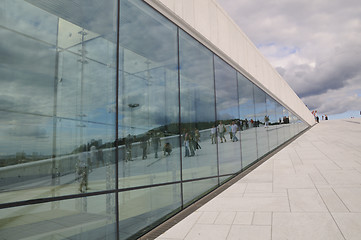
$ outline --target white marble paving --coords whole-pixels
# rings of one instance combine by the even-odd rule
[[[220,212],[215,221],[215,224],[232,224],[235,218],[236,214],[236,212]]]
[[[273,213],[272,234],[272,239],[277,240],[289,240],[287,239],[297,240],[344,240],[343,236],[330,214],[331,213]]]
[[[233,225],[230,230],[228,237],[225,239],[230,240],[241,240],[245,239],[250,240],[271,240],[271,227],[269,226],[251,226]]]
[[[334,213],[332,214],[336,222],[347,240],[359,240],[361,237],[361,213]]]
[[[325,204],[324,203],[317,190],[315,189],[289,189],[288,192],[291,209],[291,212],[326,212],[328,211]]]
[[[237,212],[235,218],[233,222],[233,224],[240,225],[251,225],[253,220],[253,212]]]
[[[193,213],[188,217],[162,235],[158,239],[163,240],[170,239],[174,240],[187,239],[221,239],[294,240],[361,240],[361,118],[342,120],[322,121],[272,157],[252,172]]]

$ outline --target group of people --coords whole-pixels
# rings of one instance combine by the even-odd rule
[[[154,153],[154,157],[156,158],[160,157],[158,155],[159,149],[161,146],[161,142],[160,138],[161,138],[160,132],[154,132],[153,134],[152,132],[152,136],[150,139],[149,135],[144,135],[140,141],[140,146],[142,150],[142,160],[146,160],[148,157],[148,148],[151,144],[152,145]],[[132,146],[134,142],[134,138],[129,134],[127,138],[125,140],[125,158],[124,156],[125,162],[132,161],[133,161],[132,154]],[[170,155],[172,151],[172,147],[171,143],[167,142],[166,142],[163,147],[163,151],[165,157]]]
[[[211,129],[211,140],[212,144],[215,144],[217,141],[217,134],[220,139],[221,144],[222,143],[224,142],[222,141],[227,142],[225,135],[227,131],[229,132],[230,139],[233,143],[234,142],[238,141],[237,135],[238,129],[239,131],[239,126],[233,120],[232,123],[228,126],[224,125],[222,121],[220,121],[218,126],[216,128],[215,124]]]
[[[195,131],[190,131],[184,130],[184,136],[183,134],[185,153],[184,157],[190,157],[194,156],[197,150],[202,148],[201,147],[199,144],[200,140],[200,134],[198,129],[193,130]]]
[[[319,123],[319,117],[317,113],[319,111],[315,110],[313,111],[312,112],[312,113],[314,117],[316,122]],[[326,115],[322,115],[322,120],[328,120],[328,116],[325,114]]]

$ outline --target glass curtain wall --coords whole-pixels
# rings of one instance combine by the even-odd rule
[[[212,136],[212,126],[215,125],[215,108],[214,85],[213,62],[213,53],[206,48],[185,32],[180,30],[179,34],[180,90],[181,121],[182,153],[182,174],[183,180],[188,180],[214,176],[218,176],[217,153],[217,149],[215,135]],[[183,192],[184,202],[189,202],[199,196],[199,192],[206,192],[213,187],[218,185],[218,178],[214,178],[201,181],[195,181],[183,184]]]
[[[121,0],[120,9],[119,44],[119,73],[118,118],[118,137],[119,189],[180,181],[180,173],[179,107],[178,70],[178,58],[177,27],[141,1]],[[181,206],[181,189],[179,183],[165,186],[134,191],[127,191],[119,193],[119,225],[122,230],[120,234],[121,238],[126,238],[146,227],[151,223],[168,214]],[[147,221],[133,221],[142,217]],[[127,228],[130,224],[133,228]]]
[[[258,158],[259,158],[265,155],[269,150],[268,131],[269,133],[268,128],[269,120],[267,121],[268,116],[266,102],[266,93],[261,89],[255,85],[254,86],[254,92],[255,114],[255,121],[254,125],[256,129],[257,140]]]
[[[266,130],[268,133],[269,141],[269,145],[270,151],[276,148],[278,143],[278,138],[277,129],[278,121],[276,113],[276,103],[277,103],[274,99],[267,95],[266,98],[266,103],[267,113],[265,117],[265,126]]]
[[[283,106],[281,104],[277,103],[276,104],[276,113],[278,120],[277,137],[278,135],[278,146],[285,142],[286,141],[284,127],[285,116],[283,114]]]
[[[76,236],[86,236],[95,231],[107,238],[112,239],[116,238],[115,194],[111,193],[92,197],[75,197],[70,200],[54,200],[67,196],[115,189],[114,179],[115,175],[115,161],[111,146],[115,138],[115,99],[116,27],[117,14],[112,10],[117,8],[117,1],[110,0],[99,2],[94,0],[82,1],[61,2],[54,4],[33,0],[24,1],[16,0],[5,0],[0,2],[0,55],[3,56],[0,61],[0,97],[1,101],[0,148],[0,204],[37,199],[55,199],[44,204],[28,205],[1,209],[0,236],[10,239],[35,238],[40,234],[44,238],[64,238]]]
[[[48,0],[2,0],[0,6],[0,88],[0,236],[7,239],[37,238],[52,239],[134,239],[220,185],[224,181],[234,176],[289,139],[308,127],[308,125],[203,45],[141,0],[76,0],[70,1]]]
[[[244,168],[252,163],[257,160],[257,141],[255,123],[255,111],[254,96],[253,92],[254,84],[241,74],[237,72],[238,84],[239,106],[240,119],[241,127],[241,145],[242,161],[242,165]]]
[[[241,170],[242,166],[241,161],[240,132],[240,125],[239,114],[237,73],[234,69],[221,59],[215,55],[214,60],[215,83],[216,93],[216,101],[217,123],[211,127],[216,129],[212,132],[216,132],[214,139],[215,143],[218,144],[219,170],[219,175],[235,173]]]

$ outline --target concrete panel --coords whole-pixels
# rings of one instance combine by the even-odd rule
[[[245,65],[246,56],[245,45],[245,40],[240,32],[238,32],[235,37],[236,37],[237,41],[236,48],[237,58],[237,62],[240,63],[241,66]]]
[[[217,46],[218,44],[218,21],[216,16],[217,14],[217,6],[213,1],[209,1],[208,5],[210,13],[210,21],[209,23],[210,27],[211,35],[209,40],[214,44]]]
[[[175,10],[175,4],[176,0],[162,0],[162,3],[168,8],[174,12],[178,15],[179,15]]]
[[[194,9],[195,11],[194,5],[194,1],[192,0],[181,0],[182,2],[182,17],[188,24],[194,28],[195,28],[195,24]]]
[[[194,10],[195,18],[195,25],[197,30],[209,40],[211,39],[210,35],[211,33],[210,24],[209,24],[211,17],[209,9],[209,1],[207,0],[196,0],[198,1],[194,1],[194,5],[195,11]]]
[[[229,56],[229,39],[229,23],[225,17],[224,14],[225,13],[218,8],[217,7],[217,12],[218,30],[218,47],[225,53]]]
[[[174,11],[178,16],[182,16],[183,10],[183,6],[182,1],[176,0],[174,0],[175,4],[174,2],[174,9],[175,9]]]

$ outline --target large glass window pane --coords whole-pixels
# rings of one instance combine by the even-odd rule
[[[118,141],[119,149],[119,186],[124,187],[144,185],[179,180],[180,176],[179,120],[178,80],[177,39],[177,27],[161,15],[139,0],[135,1],[121,0],[120,15],[119,78],[119,137]]]
[[[183,183],[183,201],[185,206],[190,204],[197,200],[201,197],[208,193],[212,190],[218,186],[218,177],[214,178]]]
[[[239,103],[239,109],[241,124],[241,138],[242,160],[242,165],[244,169],[246,167],[257,159],[257,149],[256,128],[254,128],[255,116],[254,112],[254,108],[253,83],[251,82],[245,77],[238,72],[238,81]]]
[[[217,121],[217,126],[216,126],[218,138],[216,140],[218,144],[219,164],[219,171],[221,175],[224,174],[236,173],[242,169],[241,160],[240,131],[239,109],[238,104],[237,74],[237,72],[220,58],[215,56],[214,60],[215,72],[216,99]]]
[[[285,108],[283,108],[283,117],[284,115],[283,119],[284,129],[285,137],[285,141],[289,140],[291,137],[291,131],[290,118],[289,111]]]
[[[213,54],[203,46],[184,32],[180,31],[180,52],[180,68],[181,120],[182,138],[183,180],[217,175],[217,153],[216,144],[212,144],[210,136],[212,127],[215,122],[215,99],[214,95]]]
[[[286,120],[284,115],[283,110],[284,109],[282,105],[278,103],[276,105],[276,112],[278,120],[278,127],[277,131],[278,137],[278,145],[280,145],[284,143],[285,141],[284,121]]]
[[[269,150],[268,133],[269,127],[268,129],[268,124],[267,119],[268,115],[266,105],[266,93],[254,84],[254,88],[255,110],[255,119],[256,117],[255,124],[257,137],[258,157],[259,158],[266,154]]]
[[[115,198],[115,194],[107,194],[98,196],[78,198],[67,200],[44,203],[4,209],[0,209],[0,235],[2,239],[87,239],[91,240],[100,239],[116,239],[116,233]]]
[[[292,137],[296,135],[298,130],[297,128],[296,121],[296,116],[291,112],[289,112],[290,126],[290,136]]]
[[[267,95],[266,98],[266,102],[267,114],[265,117],[265,121],[266,129],[268,133],[270,150],[272,150],[276,148],[278,143],[278,137],[277,133],[278,123],[278,119],[276,115],[276,102],[274,99]]]
[[[139,190],[128,191],[119,193],[119,239],[137,239],[143,234],[148,231],[167,218],[179,211],[181,206],[181,191],[180,184],[174,184],[165,186],[141,189]]]
[[[0,2],[0,12],[5,14],[0,16],[0,33],[2,37],[0,44],[0,55],[5,57],[0,60],[0,91],[1,107],[0,150],[1,166],[0,191],[18,190],[17,201],[33,198],[40,198],[110,189],[114,189],[114,167],[110,167],[114,162],[112,144],[115,139],[115,65],[116,13],[111,10],[117,7],[117,1],[109,0],[99,3],[93,0],[54,4],[49,1],[14,1]],[[6,194],[0,193],[0,202],[13,201],[15,199],[7,199]]]

